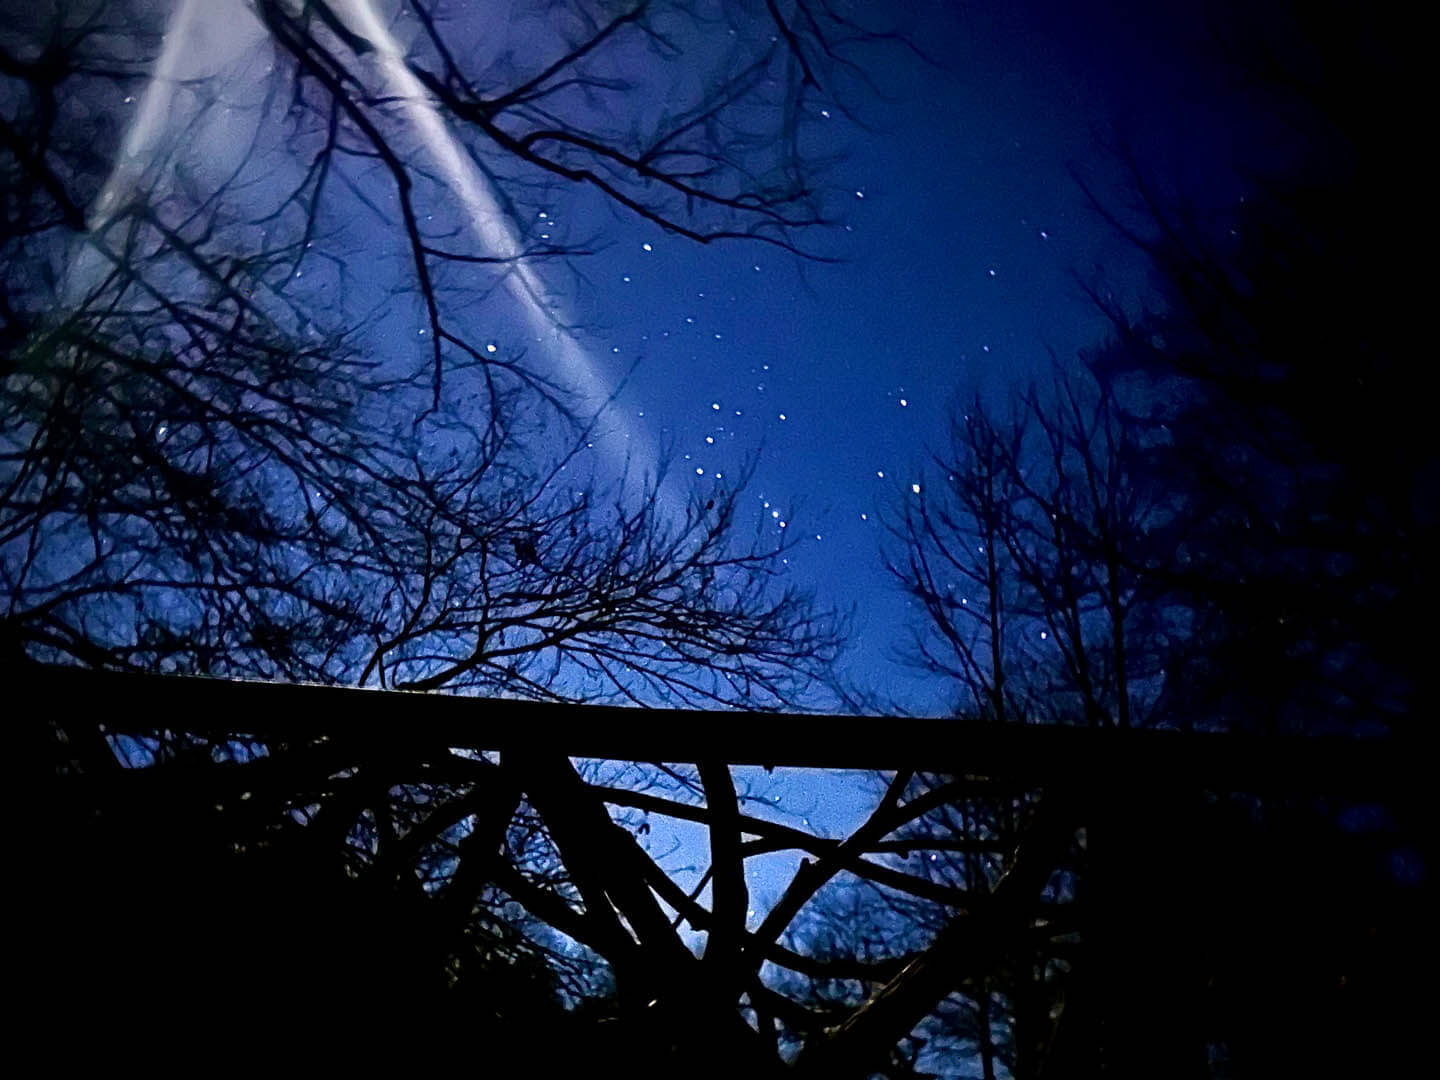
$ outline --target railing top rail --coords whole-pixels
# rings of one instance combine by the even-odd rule
[[[1420,769],[1428,757],[1396,739],[1238,734],[1025,725],[989,726],[952,719],[654,709],[538,702],[186,676],[106,672],[28,664],[13,672],[20,687],[62,725],[82,718],[116,734],[163,730],[276,739],[327,736],[348,741],[493,750],[560,750],[572,757],[675,762],[719,760],[732,764],[825,769],[909,769],[1001,779],[1027,784],[1187,784],[1223,790],[1387,794],[1421,783]]]

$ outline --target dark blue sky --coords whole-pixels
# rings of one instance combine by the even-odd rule
[[[524,263],[525,289],[450,266],[440,279],[448,316],[498,357],[581,381],[594,403],[625,381],[597,458],[615,472],[630,452],[633,474],[669,463],[668,495],[731,485],[747,460],[758,461],[746,497],[758,528],[796,540],[787,571],[831,602],[857,608],[851,663],[854,678],[920,711],[943,711],[948,688],[911,683],[890,657],[903,644],[908,614],[880,566],[881,513],[924,482],[925,451],[943,442],[947,409],[979,392],[996,401],[1097,341],[1105,325],[1074,280],[1076,273],[1134,297],[1144,286],[1139,259],[1090,209],[1074,173],[1112,206],[1128,194],[1113,147],[1129,146],[1147,174],[1201,205],[1225,206],[1241,191],[1235,174],[1260,162],[1259,148],[1277,143],[1240,66],[1227,66],[1222,39],[1248,40],[1239,17],[1219,4],[1177,14],[1136,0],[1076,9],[1065,3],[963,4],[928,0],[887,9],[929,61],[904,48],[880,46],[859,54],[878,93],[841,81],[843,100],[811,99],[814,149],[835,160],[819,177],[840,212],[835,227],[800,241],[837,262],[807,262],[766,244],[739,241],[701,246],[629,216],[575,185],[527,189],[510,177],[500,188],[524,210],[503,214],[470,164],[445,165],[448,133],[422,109],[395,109],[397,148],[427,175],[422,228],[492,256],[519,237],[594,247],[594,255]],[[246,159],[265,163],[255,191],[297,183],[303,162],[261,104],[275,70],[261,27],[240,4],[176,3],[151,93],[127,97],[129,154],[154,153],[147,125],[186,139],[186,168],[209,184]],[[425,365],[430,347],[390,176],[366,157],[342,161],[347,184],[370,201],[367,209],[337,187],[318,253],[304,261],[302,288],[375,355]],[[445,31],[479,71],[511,50],[543,50],[539,9],[519,2],[451,18]],[[364,34],[400,52],[419,29],[406,6],[364,3],[344,7]],[[639,89],[609,101],[622,125],[664,104],[645,100],[647,53],[632,49],[615,62]],[[185,78],[202,87],[217,63],[229,73],[216,110],[204,92],[186,106]],[[553,320],[574,324],[574,338],[557,332]],[[397,101],[423,90],[392,85]],[[489,167],[505,177],[503,154]],[[712,49],[703,33],[688,44]]]
[[[653,228],[603,224],[610,247],[582,264],[576,309],[618,371],[641,362],[623,395],[624,410],[662,446],[674,448],[673,471],[699,484],[725,484],[748,454],[760,455],[750,494],[757,516],[804,538],[789,560],[793,575],[858,608],[852,673],[922,710],[943,709],[945,689],[914,684],[888,658],[903,638],[907,612],[879,566],[877,512],[921,482],[925,448],[942,442],[947,407],[981,392],[994,399],[1049,373],[1053,355],[1064,360],[1103,333],[1104,325],[1071,276],[1098,274],[1130,292],[1143,286],[1136,257],[1089,208],[1072,169],[1104,196],[1124,194],[1110,145],[1125,140],[1162,181],[1179,178],[1194,199],[1223,203],[1239,191],[1232,174],[1255,130],[1201,18],[1160,14],[1141,3],[1092,8],[1082,17],[1065,4],[969,5],[933,3],[909,11],[914,38],[933,59],[928,65],[901,51],[881,53],[877,79],[888,99],[861,102],[862,131],[832,117],[844,157],[825,177],[849,199],[843,226],[822,243],[838,264],[804,263],[772,249],[746,244],[704,248]]]
[[[658,231],[603,222],[611,247],[583,264],[577,308],[619,373],[641,361],[622,398],[625,413],[674,453],[673,474],[701,487],[725,482],[747,455],[759,454],[749,498],[760,525],[800,535],[789,572],[835,603],[856,606],[855,635],[846,666],[850,679],[915,712],[944,713],[953,693],[894,662],[915,616],[880,564],[881,516],[924,478],[926,450],[944,444],[948,409],[979,394],[994,404],[1100,340],[1107,326],[1074,279],[1099,280],[1132,298],[1146,291],[1142,260],[1091,208],[1073,173],[1120,210],[1130,193],[1112,147],[1129,145],[1150,177],[1202,206],[1224,207],[1244,191],[1240,176],[1262,164],[1269,123],[1220,56],[1217,35],[1239,32],[1235,20],[1164,11],[1138,1],[1111,5],[931,3],[909,6],[914,36],[935,62],[925,65],[900,52],[888,54],[876,77],[890,100],[869,100],[859,109],[866,131],[835,124],[845,155],[827,177],[848,199],[844,226],[824,244],[842,263],[806,263],[752,244],[704,249]],[[865,779],[749,770],[740,777],[757,798],[749,813],[793,814],[808,827],[843,836],[873,807],[875,794]],[[790,851],[756,863],[747,873],[755,907],[763,911],[793,874],[798,857]],[[665,821],[652,840],[656,850],[698,851],[684,826]]]

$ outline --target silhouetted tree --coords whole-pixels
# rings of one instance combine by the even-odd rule
[[[956,687],[955,710],[963,722],[1128,727],[1389,739],[1412,746],[1429,692],[1418,635],[1434,594],[1437,455],[1425,438],[1424,398],[1415,385],[1413,284],[1372,270],[1402,264],[1409,230],[1396,214],[1409,173],[1396,132],[1411,71],[1366,22],[1306,14],[1256,66],[1292,140],[1283,168],[1251,181],[1239,205],[1205,212],[1172,200],[1133,158],[1129,205],[1092,195],[1096,207],[1145,257],[1153,273],[1147,301],[1127,305],[1102,281],[1085,283],[1113,330],[1075,369],[1018,399],[1008,415],[977,402],[956,411],[950,440],[920,491],[899,497],[889,519],[888,566],[919,608],[911,659]],[[1140,760],[1109,793],[1089,793],[1072,817],[1084,829],[1062,870],[1075,876],[1062,934],[990,966],[984,986],[958,987],[961,1015],[943,1031],[968,1046],[997,986],[1009,1040],[996,1049],[1014,1075],[1346,1075],[1419,1054],[1422,1024],[1401,974],[1408,951],[1424,947],[1418,793],[1397,786],[1381,803],[1236,792],[1218,784],[1184,791],[1149,782]]]
[[[705,20],[684,4],[537,8],[522,49],[500,55],[475,21],[436,6],[227,5],[79,2],[9,10],[0,29],[0,346],[0,565],[6,669],[34,664],[435,690],[559,701],[781,707],[805,695],[840,644],[840,622],[775,574],[782,546],[740,521],[741,482],[688,498],[655,474],[606,477],[588,451],[602,402],[486,331],[485,297],[510,288],[540,328],[575,336],[538,293],[537,260],[580,257],[590,239],[553,220],[564,187],[693,242],[752,239],[796,253],[802,232],[827,220],[803,147],[814,95],[842,93],[854,74],[848,51],[876,36],[822,8],[774,3]],[[240,1003],[297,996],[328,1009],[368,1002],[469,1002],[490,1030],[560,1025],[558,1005],[618,999],[630,1030],[677,1028],[676,1045],[733,1044],[741,971],[699,1005],[671,995],[691,983],[690,954],[656,908],[632,846],[562,752],[513,762],[320,735],[253,738],[238,715],[233,739],[190,733],[185,716],[157,715],[121,736],[96,715],[39,713],[43,822],[25,841],[42,924],[58,942],[42,962],[41,994],[79,1010],[185,1007],[233,1018]],[[417,306],[425,356],[360,343],[388,326],[376,310]],[[728,862],[719,910],[730,928],[738,897]],[[706,766],[706,782],[723,806],[725,769]],[[632,1019],[663,997],[668,1021]]]
[[[1415,719],[1413,648],[1396,641],[1432,586],[1413,538],[1428,464],[1406,458],[1378,423],[1353,461],[1347,432],[1320,446],[1294,434],[1317,400],[1298,397],[1293,422],[1277,403],[1250,428],[1240,422],[1250,401],[1229,402],[1203,372],[1166,370],[1160,342],[1192,341],[1180,361],[1197,366],[1208,354],[1195,313],[1176,307],[1092,357],[1092,368],[1021,400],[1011,421],[994,419],[978,401],[954,419],[952,447],[919,492],[902,496],[891,519],[890,567],[925,616],[915,629],[914,662],[956,686],[957,724],[1058,724],[1094,730],[1135,727],[1409,739]],[[946,1043],[994,1076],[1001,1064],[1013,1075],[1265,1075],[1278,1068],[1332,1076],[1415,1050],[1416,1016],[1399,989],[1405,953],[1421,939],[1418,792],[1396,789],[1381,808],[1333,798],[1242,795],[1220,784],[1183,789],[1152,782],[1141,759],[1071,805],[1068,821],[1083,830],[1054,864],[1049,899],[1032,892],[1002,944],[980,953],[966,980],[949,980],[950,1004],[926,1021],[933,1054]],[[984,781],[971,790],[959,779],[949,814],[929,818],[929,849],[945,860],[939,872],[986,896],[1015,859],[1017,811],[1061,797],[1064,790],[989,792]],[[954,852],[978,822],[994,863],[988,875]],[[1143,346],[1164,394],[1112,365]],[[895,956],[911,933],[894,926],[880,952]],[[1401,471],[1371,485],[1368,470],[1381,458]],[[956,924],[942,909],[929,917],[939,940]],[[885,926],[886,900],[871,896],[868,917]],[[1330,483],[1291,482],[1319,469]],[[1344,884],[1316,885],[1321,871]],[[1077,771],[1104,763],[1077,758]]]
[[[1412,738],[1422,680],[1410,631],[1434,585],[1422,538],[1435,535],[1426,484],[1435,455],[1418,447],[1403,405],[1384,413],[1404,392],[1401,343],[1371,328],[1375,309],[1362,306],[1306,333],[1299,316],[1359,256],[1345,231],[1329,246],[1330,223],[1269,193],[1270,211],[1247,199],[1236,232],[1263,228],[1263,246],[1175,250],[1173,233],[1147,247],[1168,286],[1166,308],[1133,320],[1112,308],[1118,333],[1082,370],[1020,400],[1010,420],[995,419],[978,401],[954,418],[952,444],[919,494],[906,495],[892,514],[889,567],[926,616],[915,628],[914,662],[958,686],[956,710],[964,722]],[[1007,1038],[994,1051],[1014,1074],[1265,1075],[1277,1068],[1328,1076],[1402,1058],[1418,1032],[1398,972],[1420,936],[1417,793],[1397,789],[1380,809],[1333,799],[1243,798],[1225,788],[1170,790],[1148,783],[1140,760],[1121,786],[1086,798],[1072,820],[1085,830],[1068,863],[1074,898],[1057,924],[1035,911],[1032,926],[1062,931],[1010,949],[959,995],[961,1012],[943,1032],[972,1044],[998,989]],[[1362,369],[1348,370],[1362,339],[1370,350]],[[1314,885],[1321,868],[1344,885]],[[1285,260],[1286,243],[1307,252]]]

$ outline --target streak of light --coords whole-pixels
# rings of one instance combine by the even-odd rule
[[[187,54],[188,39],[202,0],[178,0],[167,19],[162,48],[125,135],[118,155],[105,182],[87,213],[87,232],[67,268],[60,294],[65,305],[79,304],[110,267],[114,257],[95,249],[103,243],[104,230],[129,204],[144,175],[158,155],[160,141],[172,118],[178,70]]]
[[[489,256],[515,260],[506,284],[524,315],[531,337],[550,340],[550,353],[571,390],[581,396],[581,413],[599,416],[606,408],[612,395],[588,353],[566,326],[567,320],[545,299],[546,289],[536,270],[521,257],[524,251],[519,235],[490,188],[489,182],[467,157],[445,125],[422,84],[406,64],[405,51],[378,14],[372,0],[349,0],[347,6],[353,29],[375,46],[381,74],[449,186],[464,208],[471,230]],[[607,440],[614,452],[638,440],[632,439],[625,420],[614,414],[618,438]],[[654,468],[654,451],[647,448],[641,467],[644,473]]]
[[[519,233],[502,209],[487,180],[467,157],[443,121],[422,85],[405,64],[405,51],[370,0],[345,0],[343,13],[353,29],[374,46],[378,71],[467,217],[470,230],[488,255],[516,261],[504,282],[523,317],[526,330],[515,337],[545,340],[559,380],[577,397],[579,414],[605,418],[604,444],[615,455],[627,455],[643,474],[654,470],[657,455],[647,439],[636,438],[617,410],[608,410],[611,394],[606,378],[568,327],[566,314],[546,299],[547,291],[538,271],[524,260]],[[174,129],[183,112],[176,92],[188,78],[218,74],[228,52],[248,38],[246,33],[232,35],[234,40],[213,44],[209,23],[244,21],[243,6],[232,1],[221,5],[212,0],[175,0],[166,23],[162,47],[126,133],[117,159],[89,213],[88,244],[100,243],[107,225],[123,212],[163,153],[162,140]],[[77,299],[94,280],[106,261],[97,253],[77,258],[68,276],[67,291]]]
[[[123,208],[155,155],[160,138],[169,124],[177,82],[176,72],[187,51],[188,38],[201,0],[180,0],[173,9],[165,31],[163,45],[135,116],[128,129],[118,158],[92,210],[89,226],[92,233],[99,232],[117,212]]]

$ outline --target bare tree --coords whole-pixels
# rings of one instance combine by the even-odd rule
[[[574,181],[651,224],[698,241],[754,237],[789,249],[825,214],[798,157],[811,97],[845,74],[848,27],[823,6],[767,4],[709,24],[688,8],[641,4],[608,18],[550,13],[563,47],[468,70],[483,51],[437,9],[417,8],[408,52],[366,6],[260,4],[247,51],[226,61],[265,75],[236,100],[213,72],[178,69],[184,22],[99,4],[35,12],[6,31],[6,203],[3,559],[7,663],[24,681],[41,664],[487,695],[473,715],[483,725],[499,697],[778,709],[801,699],[840,644],[841,622],[778,578],[773,533],[745,537],[737,484],[678,501],[656,477],[606,485],[586,459],[590,403],[460,316],[460,304],[505,288],[531,295],[530,265],[584,249],[547,231],[557,183]],[[39,996],[137,1023],[132,1007],[181,1021],[236,1017],[239,1004],[293,993],[328,1010],[382,1006],[398,1040],[413,1040],[451,1010],[492,1036],[565,1031],[667,1068],[697,1055],[718,1070],[833,1072],[883,1066],[947,992],[950,963],[972,937],[1009,923],[1004,899],[1039,892],[1042,857],[1012,868],[962,932],[915,944],[917,968],[881,961],[876,1007],[847,1018],[788,990],[779,969],[826,977],[849,960],[811,955],[799,916],[832,882],[873,881],[906,910],[970,907],[980,899],[901,854],[895,833],[944,808],[957,789],[895,774],[867,824],[842,841],[748,812],[747,788],[719,748],[695,763],[626,770],[573,762],[559,744],[485,754],[340,715],[324,730],[162,708],[134,716],[132,706],[41,713],[44,823],[29,834],[39,925],[54,931]],[[629,67],[637,46],[676,60],[698,47],[724,75],[668,116],[621,117],[602,106],[629,79],[672,70]],[[115,96],[150,118],[168,109],[198,147],[227,108],[250,116],[248,149],[217,175],[140,123],[122,132],[101,122]],[[700,888],[683,887],[644,842],[647,813],[705,826],[711,859]],[[375,299],[419,304],[423,362],[360,349]],[[795,848],[810,858],[770,911],[752,920],[745,860]],[[376,226],[394,232],[406,273],[381,290],[354,269]],[[499,224],[481,234],[440,195],[478,174],[500,207]],[[1014,828],[1064,848],[1066,829],[1017,799]],[[149,38],[121,26],[120,14],[140,17]],[[255,121],[286,109],[281,134]],[[138,934],[144,967],[127,963]]]
[[[781,543],[741,519],[742,480],[692,496],[663,487],[664,472],[607,478],[586,454],[599,405],[512,345],[494,345],[472,305],[503,286],[541,323],[578,339],[540,292],[532,264],[587,250],[548,222],[561,184],[591,189],[625,212],[692,241],[755,238],[795,252],[799,232],[825,219],[799,153],[811,95],[844,73],[847,25],[819,10],[770,5],[710,24],[682,4],[546,11],[526,54],[472,71],[471,26],[427,5],[394,14],[415,20],[408,51],[370,5],[270,4],[228,10],[240,47],[197,69],[184,49],[213,9],[184,1],[165,14],[148,4],[36,5],[0,29],[5,193],[0,303],[0,549],[7,670],[45,664],[577,701],[780,708],[808,694],[840,644],[842,621],[780,578]],[[652,868],[562,752],[504,761],[317,735],[209,738],[172,715],[120,735],[101,713],[44,717],[48,823],[33,838],[48,922],[66,942],[45,986],[64,997],[69,971],[86,971],[99,1006],[131,975],[112,925],[148,925],[154,976],[230,1003],[294,977],[306,994],[479,1001],[487,1023],[555,1021],[554,1005],[619,994],[628,1016],[663,996],[679,1045],[748,1046],[732,997],[750,976],[737,964],[719,996],[687,1004],[692,957],[652,895]],[[360,348],[377,300],[419,305],[426,358]],[[379,284],[354,268],[361,252],[382,262],[393,230],[407,271]],[[651,79],[650,49],[678,114],[655,115],[645,87],[622,93],[625,80]],[[719,912],[729,926],[746,905],[728,861]],[[244,943],[194,953],[194,936],[219,931]],[[722,806],[728,774],[707,763],[703,781]]]
[[[1405,738],[1413,721],[1412,689],[1422,682],[1375,612],[1425,593],[1426,572],[1401,550],[1416,529],[1413,479],[1428,467],[1399,451],[1409,437],[1369,426],[1365,448],[1318,423],[1336,388],[1310,382],[1322,360],[1288,351],[1294,333],[1287,296],[1313,294],[1302,282],[1272,280],[1233,252],[1209,257],[1159,244],[1155,253],[1185,271],[1170,295],[1185,301],[1137,323],[1114,313],[1118,337],[1048,393],[1023,397],[1010,420],[996,420],[977,402],[955,417],[952,444],[920,491],[903,496],[891,517],[888,566],[925,615],[914,634],[914,662],[955,682],[961,724],[1035,724]],[[1149,783],[1138,760],[1121,785],[1087,794],[1070,819],[1084,829],[1061,873],[1073,874],[1059,920],[1033,908],[1032,936],[982,967],[983,980],[957,991],[961,1011],[942,1032],[973,1044],[988,1076],[996,1056],[1016,1075],[1153,1069],[1202,1076],[1219,1062],[1245,1076],[1303,1058],[1311,1068],[1351,1067],[1396,1035],[1374,1012],[1413,932],[1414,877],[1394,870],[1415,825],[1414,793],[1396,789],[1380,812],[1399,845],[1385,856],[1345,830],[1356,805],[1344,800],[1240,795],[1221,782],[1187,789]],[[1396,936],[1364,949],[1367,984],[1346,995],[1361,920],[1396,919]],[[1306,885],[1316,868],[1343,864],[1366,898]],[[1302,1055],[1290,1041],[1319,1018],[1345,1031]],[[974,1021],[995,1007],[1009,1037],[991,1052]],[[1261,1003],[1243,987],[1264,985],[1289,1004],[1260,1019]],[[1273,914],[1297,903],[1326,915],[1280,927]],[[1371,486],[1365,462],[1389,460],[1397,471]],[[1330,277],[1313,254],[1287,273]],[[989,817],[1004,822],[1009,799],[989,800]],[[1258,913],[1269,929],[1262,944],[1248,918]],[[997,830],[1002,852],[1016,840],[1013,830]],[[1384,359],[1368,368],[1366,378],[1385,377]],[[1216,885],[1234,882],[1243,903]]]
[[[1147,434],[1121,412],[1108,388],[1083,378],[1060,378],[1045,396],[1032,388],[1008,422],[997,421],[978,400],[953,418],[950,449],[934,459],[935,477],[898,503],[890,519],[887,567],[927,615],[913,629],[913,659],[926,670],[965,688],[957,712],[993,722],[1045,722],[1126,727],[1147,723],[1158,666],[1149,632],[1168,615],[1144,590],[1149,531],[1169,517],[1164,500],[1135,475]]]
[[[536,318],[559,317],[535,291],[534,259],[580,254],[551,216],[523,213],[569,182],[692,241],[757,236],[793,250],[799,232],[824,220],[797,141],[820,85],[845,79],[852,37],[874,38],[828,13],[775,6],[712,24],[685,8],[641,3],[604,18],[586,6],[535,13],[528,50],[471,72],[459,65],[489,55],[459,15],[414,4],[384,20],[370,4],[259,5],[259,22],[238,6],[221,25],[242,43],[181,79],[184,46],[207,11],[185,2],[169,12],[96,3],[37,8],[7,28],[5,363],[3,531],[7,634],[38,658],[117,666],[565,697],[779,705],[836,644],[833,624],[771,578],[775,543],[735,544],[740,482],[688,498],[660,494],[663,475],[601,481],[585,448],[597,438],[596,401],[511,346],[497,347],[454,302],[513,287]],[[350,266],[360,230],[396,229],[431,361],[362,352],[354,322],[375,292]],[[251,142],[229,172],[206,171],[195,147],[164,145],[165,110],[205,150],[229,115]],[[679,115],[652,113],[650,79],[677,81],[691,97],[668,96]],[[141,110],[127,132],[113,118],[120,103]],[[739,116],[764,116],[775,128],[752,130]]]
[[[1141,727],[1289,737],[1297,750],[1322,735],[1418,750],[1415,732],[1428,692],[1413,627],[1433,592],[1434,462],[1413,380],[1411,282],[1382,283],[1354,268],[1396,264],[1408,229],[1392,209],[1413,170],[1392,127],[1406,112],[1414,69],[1392,37],[1366,22],[1313,14],[1276,36],[1244,41],[1256,80],[1290,128],[1274,137],[1295,154],[1282,170],[1249,179],[1238,205],[1203,209],[1174,200],[1133,156],[1119,160],[1129,190],[1119,199],[1090,189],[1093,204],[1149,264],[1152,289],[1138,305],[1118,302],[1103,278],[1082,281],[1112,332],[1053,385],[1021,395],[1006,411],[975,402],[956,411],[950,439],[919,489],[898,495],[889,517],[888,566],[919,612],[909,659],[953,685],[957,724],[1082,726],[1104,747],[1105,731]],[[1138,757],[1075,804],[1076,844],[1058,869],[1072,898],[1052,925],[1049,910],[1033,910],[1028,944],[982,963],[985,981],[956,988],[951,1022],[931,1029],[973,1050],[985,1075],[1265,1075],[1277,1071],[1339,1076],[1416,1053],[1422,1022],[1395,974],[1428,933],[1417,915],[1427,874],[1416,789],[1399,780],[1371,801],[1293,794],[1199,778],[1184,786],[1156,782]],[[1009,1038],[986,1050],[988,1009]],[[990,797],[990,818],[1002,821],[1008,793]]]

